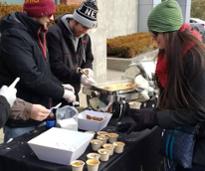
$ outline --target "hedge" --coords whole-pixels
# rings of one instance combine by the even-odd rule
[[[152,37],[150,33],[146,32],[140,32],[138,33],[137,33],[125,36],[121,36],[110,39],[107,40],[107,50],[108,56],[126,58],[130,58],[134,57],[139,54],[145,52],[153,50],[157,48],[157,46]]]
[[[0,2],[0,17],[2,17],[12,12],[17,11],[22,11],[22,5],[8,5],[5,3]],[[75,9],[79,7],[79,5],[58,5],[57,7],[57,11],[55,15],[56,16],[57,16],[67,13],[72,13],[74,10]]]

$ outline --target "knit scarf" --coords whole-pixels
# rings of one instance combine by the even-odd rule
[[[167,86],[168,74],[167,64],[165,54],[164,52],[159,52],[158,55],[156,67],[156,72],[155,70],[156,75],[161,87],[165,88]]]
[[[41,28],[38,30],[38,44],[40,47],[40,48],[42,51],[44,59],[46,59],[47,55],[47,49],[46,36],[47,30],[45,30]]]
[[[165,53],[164,51],[160,51],[158,54],[157,62],[156,66],[156,70],[155,71],[156,75],[161,87],[164,88],[166,88],[168,83],[168,71],[167,62],[166,58]],[[192,29],[190,25],[186,23],[184,23],[179,30],[180,32],[184,32],[186,30],[190,31],[193,36],[199,40],[202,41],[202,39],[201,34],[197,31]],[[193,42],[189,42],[185,47],[182,53],[182,57],[183,56],[196,44]]]

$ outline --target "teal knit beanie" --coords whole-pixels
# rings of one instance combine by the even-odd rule
[[[183,23],[183,18],[181,9],[179,5],[176,1],[177,0],[165,0],[162,2],[153,9],[150,14],[148,18],[148,27],[150,31],[159,32],[170,32],[174,31],[179,30],[179,29]]]

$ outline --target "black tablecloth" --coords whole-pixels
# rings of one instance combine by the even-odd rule
[[[160,144],[159,146],[160,132],[160,128],[156,127],[151,130],[147,129],[143,131],[139,132],[134,132],[128,135],[124,134],[120,134],[120,139],[126,141],[125,151],[121,154],[116,154],[112,155],[108,162],[101,162],[99,170],[102,171],[140,171],[141,167],[148,171],[156,170],[159,164],[160,158],[159,153],[158,155]],[[71,166],[66,166],[39,160],[30,148],[27,142],[32,138],[38,135],[47,129],[42,127],[35,130],[30,133],[26,134],[15,139],[9,143],[5,143],[0,145],[0,171],[71,171]],[[86,159],[86,154],[92,151],[90,145],[84,154],[79,158],[85,161]],[[111,130],[115,128],[112,126],[107,127],[107,130]],[[84,168],[85,171],[87,170],[85,166]]]

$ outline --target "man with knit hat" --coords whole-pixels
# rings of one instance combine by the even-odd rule
[[[128,109],[127,113],[132,117],[135,122],[135,126],[133,130],[138,131],[147,128],[152,128],[156,125],[164,129],[166,135],[166,129],[170,129],[174,131],[178,128],[182,129],[193,128],[199,124],[200,126],[193,152],[193,154],[187,151],[188,147],[192,142],[185,142],[184,139],[177,139],[174,135],[173,137],[169,135],[175,143],[169,143],[172,141],[166,141],[166,150],[162,148],[164,154],[166,154],[165,170],[186,171],[205,171],[205,92],[205,47],[198,37],[199,33],[191,29],[190,25],[186,23],[183,23],[182,11],[176,0],[165,0],[154,8],[151,12],[148,18],[148,27],[159,48],[155,73],[159,89],[159,97],[156,109],[146,108],[138,110],[134,109]],[[181,150],[177,151],[175,144],[177,144]],[[164,151],[169,150],[169,155]],[[185,136],[181,132],[181,137]]]
[[[54,19],[53,14],[55,13],[56,7],[53,0],[25,0],[23,7],[23,12],[18,12],[12,13],[2,19],[0,23],[1,40],[0,41],[0,85],[9,85],[16,77],[20,77],[20,80],[16,87],[17,89],[17,96],[31,103],[38,103],[48,108],[54,105],[58,102],[64,99],[68,102],[72,102],[75,101],[74,89],[70,84],[62,85],[60,81],[55,77],[52,74],[50,70],[46,39],[46,33],[48,28],[48,24]],[[5,141],[9,139],[34,129],[34,127],[40,124],[42,122],[31,120],[23,120],[21,119],[17,120],[9,119],[4,129],[5,135]]]
[[[76,94],[79,92],[81,83],[85,86],[89,86],[95,83],[93,76],[92,65],[93,59],[93,55],[92,53],[90,36],[87,33],[88,30],[97,27],[97,14],[98,10],[97,5],[95,0],[88,0],[83,2],[79,8],[75,10],[73,14],[65,14],[59,18],[54,26],[50,27],[47,36],[48,48],[50,56],[51,69],[55,76],[64,83],[69,83],[74,86]]]

